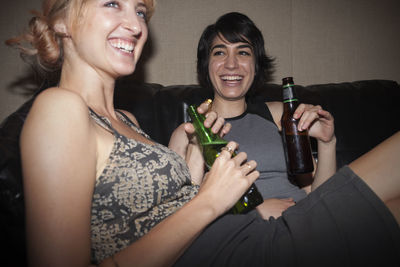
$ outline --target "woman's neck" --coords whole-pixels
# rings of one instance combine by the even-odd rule
[[[218,97],[214,97],[214,99],[212,105],[212,110],[216,112],[221,116],[224,118],[230,118],[238,116],[244,113],[247,107],[247,105],[244,97],[240,99],[236,100],[230,100],[222,99]]]
[[[87,105],[100,114],[109,117],[109,116],[114,117],[116,116],[114,109],[113,100],[115,81],[114,79],[105,79],[99,76],[97,72],[94,72],[83,69],[80,74],[76,72],[76,69],[63,68],[60,80],[59,87],[65,89],[70,90],[80,95]]]

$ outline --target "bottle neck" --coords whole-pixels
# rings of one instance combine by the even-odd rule
[[[228,142],[221,138],[216,134],[213,133],[210,128],[206,128],[204,125],[205,116],[203,114],[199,114],[197,111],[197,106],[193,105],[190,105],[187,110],[188,113],[190,117],[198,138],[201,145],[216,144],[225,144]]]
[[[297,108],[298,104],[298,99],[296,93],[294,89],[294,85],[292,84],[287,84],[283,85],[283,98],[284,110],[294,111]]]

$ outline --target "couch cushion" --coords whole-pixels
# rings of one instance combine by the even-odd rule
[[[349,83],[323,84],[306,86],[306,89],[318,98],[318,103],[332,114],[335,120],[335,133],[337,137],[337,161],[339,167],[349,163],[368,151],[388,137],[400,130],[400,105],[397,103],[400,98],[400,87],[396,82],[385,80],[366,80]]]

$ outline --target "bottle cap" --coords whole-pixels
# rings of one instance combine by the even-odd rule
[[[293,79],[293,77],[286,77],[282,79],[282,83],[283,85],[288,84],[294,84]]]

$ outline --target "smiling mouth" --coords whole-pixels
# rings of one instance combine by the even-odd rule
[[[124,41],[122,40],[111,40],[110,43],[113,47],[118,49],[124,52],[132,54],[134,50],[134,46],[133,43]]]
[[[244,78],[243,77],[238,75],[234,75],[230,76],[231,75],[224,75],[226,76],[221,76],[221,79],[224,81],[240,81]]]

